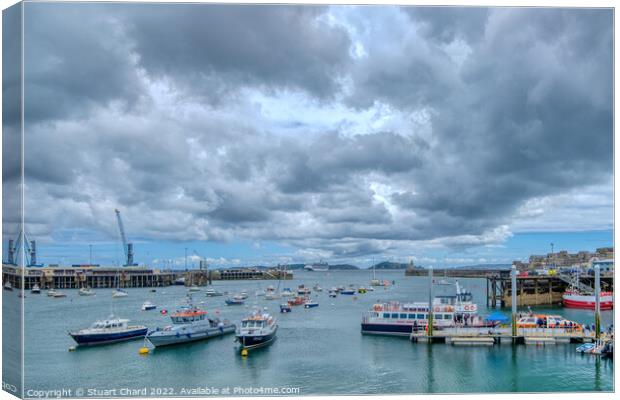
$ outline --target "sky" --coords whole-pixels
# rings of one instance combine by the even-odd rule
[[[190,265],[202,256],[218,267],[326,260],[367,266],[380,259],[443,266],[509,262],[551,250],[589,250],[613,244],[613,154],[612,69],[613,17],[611,9],[493,8],[362,6],[262,6],[254,5],[25,3],[24,20],[24,131],[25,227],[28,238],[37,240],[41,263],[89,263],[91,244],[95,263],[118,264],[123,257],[114,210],[120,209],[128,236],[136,248],[137,263],[184,268],[187,249]],[[19,230],[18,194],[19,180],[19,107],[8,103],[3,110],[3,194],[3,244]],[[4,66],[4,94],[18,93],[20,77]],[[4,13],[4,37],[18,26]],[[5,59],[20,49],[4,45]]]

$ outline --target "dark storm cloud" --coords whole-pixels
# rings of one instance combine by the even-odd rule
[[[532,199],[569,192],[607,182],[612,170],[612,14],[607,10],[488,9],[361,7],[217,6],[195,5],[30,5],[28,58],[38,62],[27,68],[29,99],[27,157],[33,161],[27,171],[32,197],[47,207],[31,207],[33,220],[50,222],[38,232],[89,226],[114,235],[113,208],[120,207],[137,236],[152,239],[189,240],[274,240],[323,254],[349,258],[407,248],[416,240],[461,247],[504,241],[518,210]],[[288,103],[292,92],[307,108]],[[325,118],[341,111],[354,117]],[[350,50],[358,45],[363,51],[353,58]],[[344,22],[331,24],[325,13]],[[339,26],[355,26],[347,33]]]
[[[283,88],[307,90],[318,97],[331,96],[338,87],[335,79],[342,74],[349,60],[348,51],[350,43],[344,30],[332,27],[316,18],[326,10],[322,7],[312,6],[287,6],[183,5],[179,4],[174,6],[156,5],[142,6],[132,11],[126,19],[135,50],[140,56],[140,64],[152,75],[170,77],[187,86],[203,92],[199,94],[209,98],[215,95],[225,95],[237,85],[259,85],[268,90]]]

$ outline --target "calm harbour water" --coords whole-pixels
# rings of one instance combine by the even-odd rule
[[[138,350],[143,344],[142,340],[67,351],[74,343],[67,334],[67,330],[89,326],[94,320],[107,317],[112,310],[118,316],[152,328],[169,324],[169,319],[156,311],[142,312],[139,307],[146,299],[169,311],[183,303],[187,290],[182,287],[158,288],[155,294],[147,289],[130,289],[127,298],[111,299],[111,289],[98,289],[94,297],[79,297],[76,290],[66,290],[67,298],[55,299],[28,293],[26,298],[25,359],[25,389],[28,397],[28,390],[81,389],[105,390],[126,388],[135,389],[147,388],[147,396],[158,394],[169,396],[183,395],[182,389],[210,388],[287,387],[299,388],[299,394],[371,394],[580,391],[613,391],[613,361],[596,356],[576,354],[574,344],[542,347],[519,345],[496,345],[492,347],[458,347],[442,344],[413,344],[405,338],[360,335],[361,314],[379,300],[423,301],[427,299],[427,279],[423,277],[404,277],[404,271],[376,272],[379,278],[397,281],[388,291],[381,288],[363,295],[328,298],[327,288],[339,285],[367,285],[372,275],[366,271],[296,272],[294,280],[281,282],[281,286],[295,289],[300,282],[312,287],[317,281],[325,291],[314,295],[320,304],[319,308],[307,309],[295,307],[291,314],[279,314],[279,300],[269,301],[253,295],[256,290],[277,285],[277,281],[217,281],[213,286],[216,290],[235,292],[246,290],[250,296],[247,307],[225,307],[224,297],[207,298],[202,291],[194,295],[194,301],[211,313],[219,310],[222,316],[237,323],[255,304],[266,308],[279,319],[278,339],[272,346],[251,352],[247,359],[240,356],[232,335],[175,347],[156,349],[146,356],[138,356]],[[472,291],[481,313],[485,315],[485,279],[459,279],[460,283]],[[535,311],[560,313],[573,320],[591,323],[593,318],[592,312],[558,308],[535,308]],[[17,294],[5,293],[4,313],[11,312],[7,306]],[[613,320],[613,312],[603,312],[603,323],[606,327]],[[12,373],[5,371],[5,381]]]

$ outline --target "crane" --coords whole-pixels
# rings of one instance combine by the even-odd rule
[[[123,247],[123,250],[126,257],[126,261],[125,266],[131,266],[135,265],[133,261],[133,243],[127,243],[125,232],[119,209],[115,209],[116,216]]]

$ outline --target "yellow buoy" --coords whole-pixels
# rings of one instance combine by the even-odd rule
[[[139,350],[139,354],[144,355],[148,354],[149,353],[149,349],[146,347],[141,347]]]
[[[246,357],[248,356],[248,350],[246,349],[242,349],[241,352],[241,356]]]

